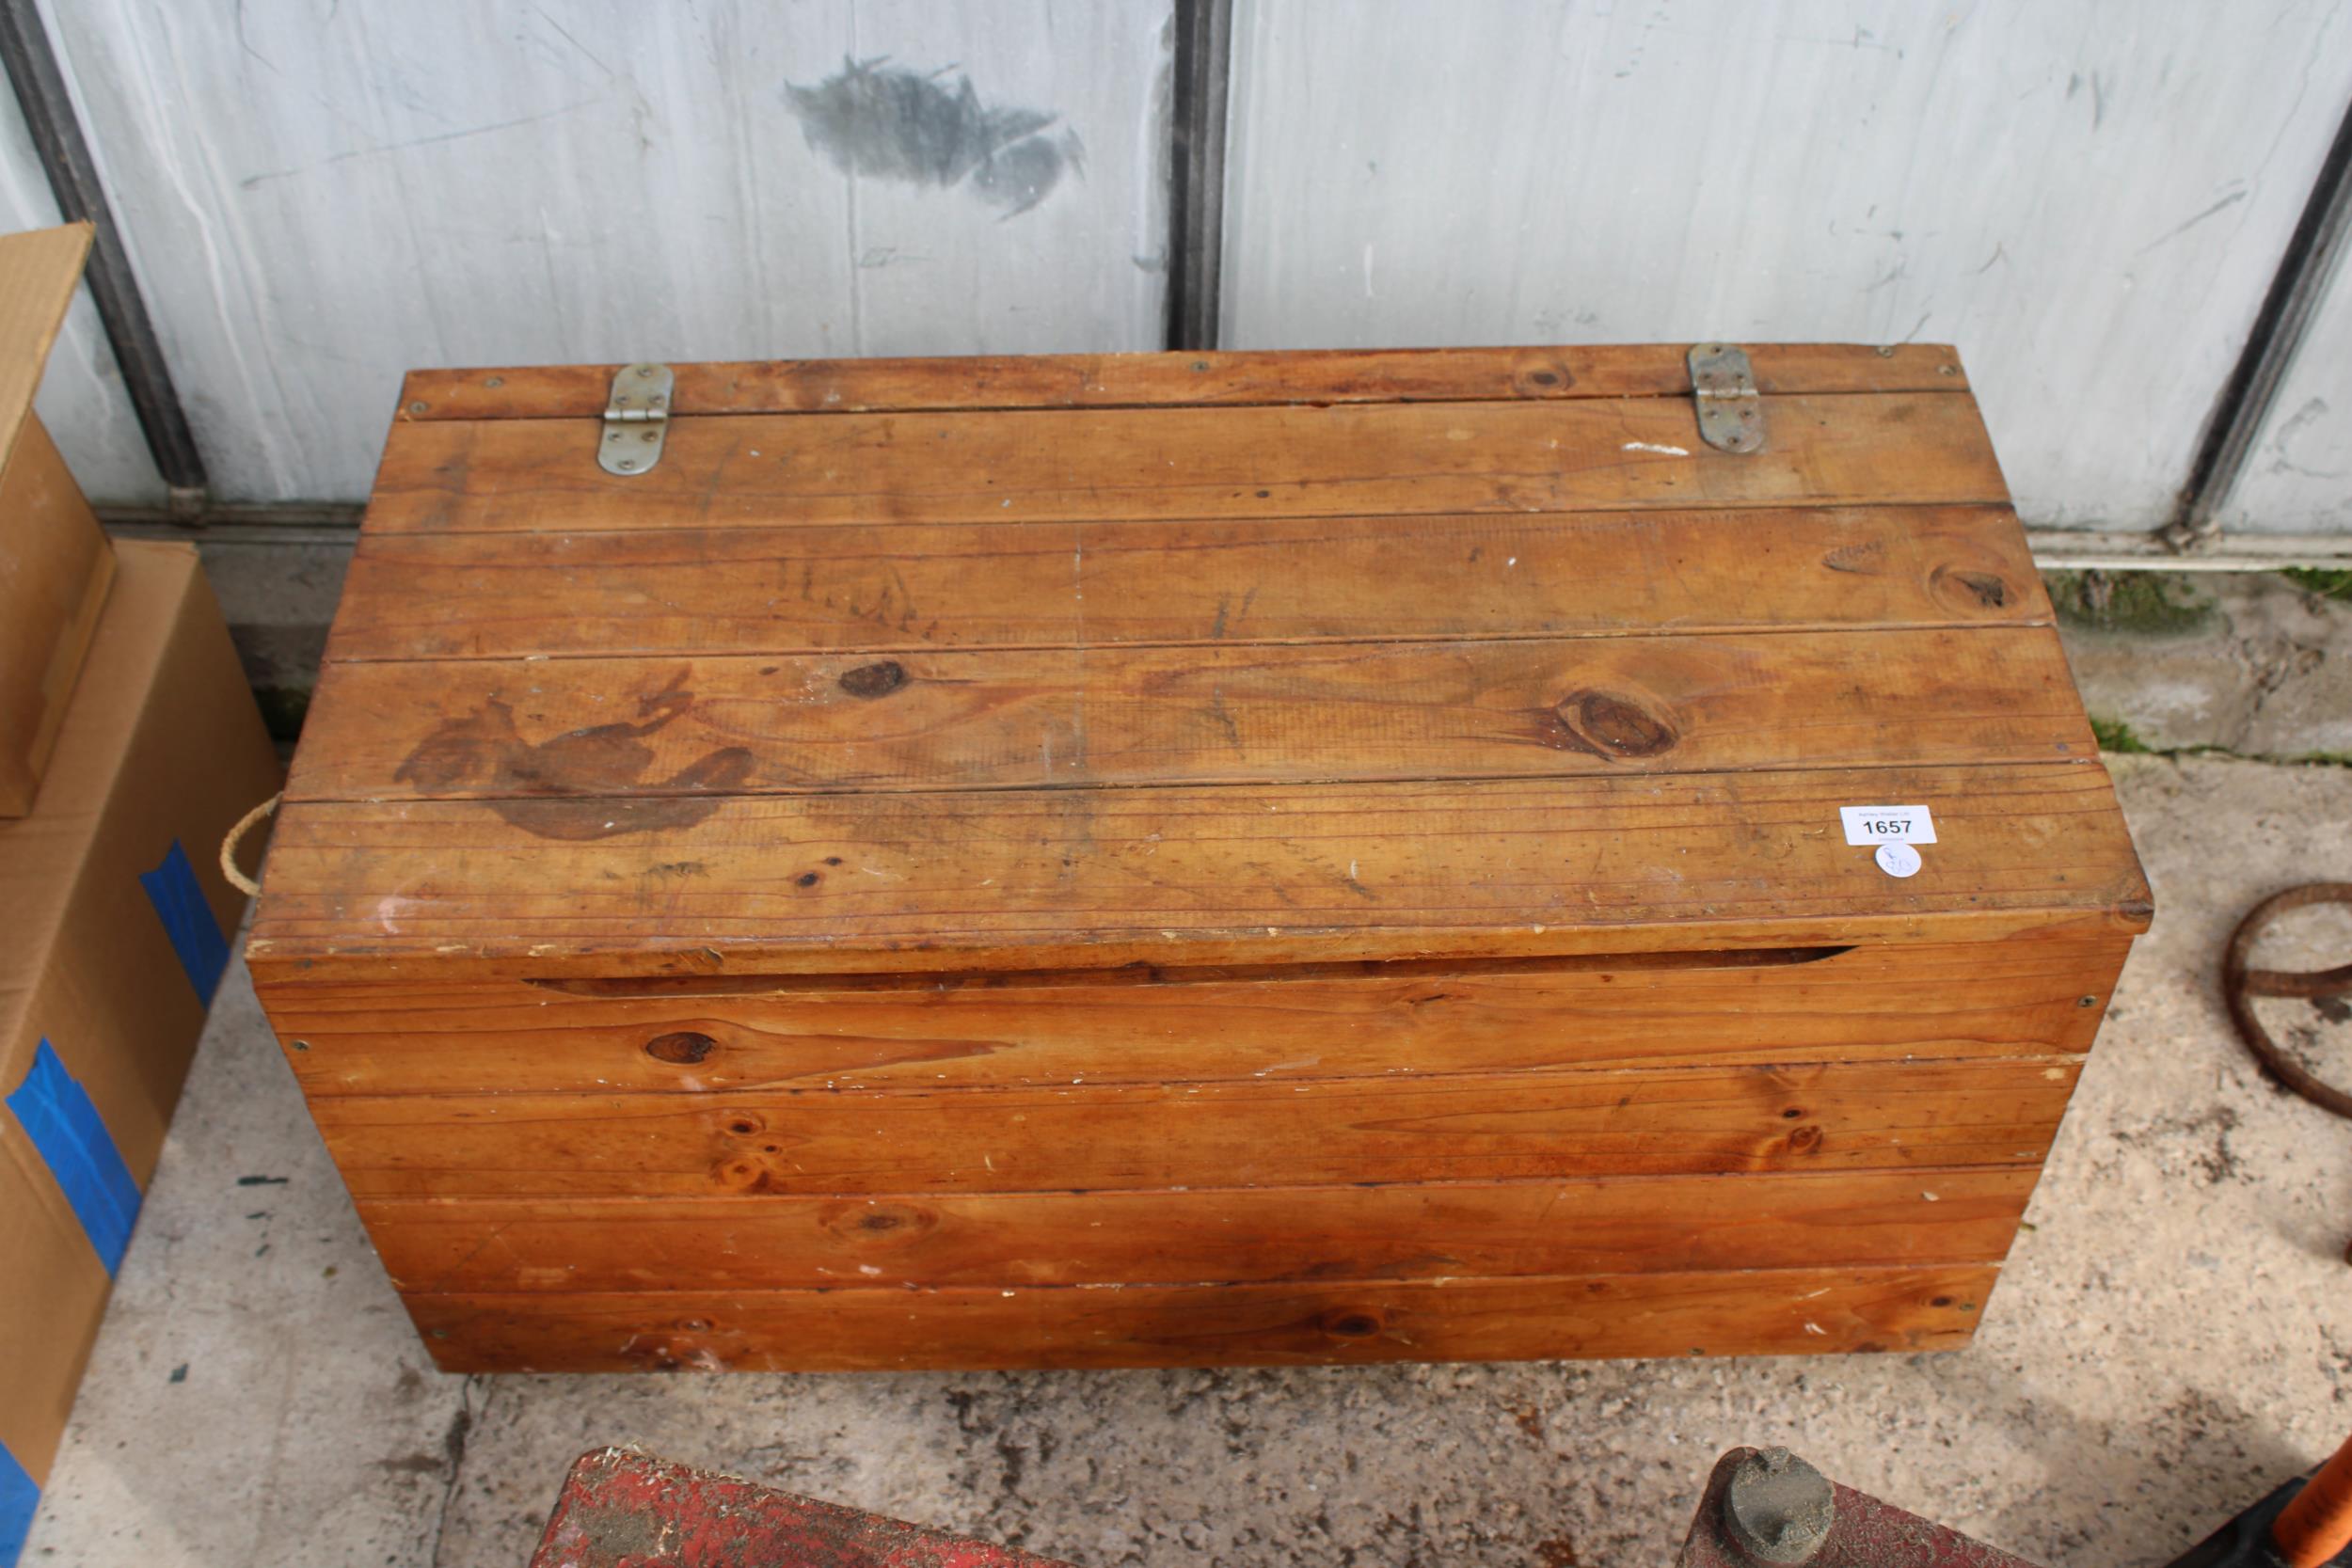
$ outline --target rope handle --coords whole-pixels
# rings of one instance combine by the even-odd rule
[[[220,847],[219,863],[224,878],[249,897],[258,896],[262,891],[259,881],[245,875],[235,863],[235,855],[245,836],[258,824],[272,815],[282,799],[282,793],[274,795],[248,811],[228,832]]]

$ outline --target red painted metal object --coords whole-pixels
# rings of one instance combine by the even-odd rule
[[[1065,1564],[996,1544],[926,1528],[678,1465],[624,1449],[607,1449],[583,1455],[572,1465],[531,1568],[1070,1568]]]
[[[1003,1546],[799,1497],[613,1448],[581,1455],[568,1475],[531,1568],[1071,1568],[1066,1564]],[[1723,1455],[1710,1475],[1677,1568],[2035,1568],[2027,1561],[1824,1478],[1785,1450],[1740,1448]],[[2339,1534],[2352,1502],[2352,1442],[2312,1482],[2292,1481],[2176,1563],[2173,1568],[2228,1568],[2281,1562],[2273,1521],[2303,1491],[2315,1526],[2292,1536],[2309,1549],[2282,1560],[2324,1568],[2352,1560]]]
[[[1762,1555],[1737,1538],[1741,1524],[1732,1505],[1737,1489],[1773,1485],[1772,1480],[1759,1480],[1763,1465],[1776,1451],[1740,1448],[1726,1452],[1714,1467],[1677,1562],[1680,1568],[2035,1568],[2029,1562],[1851,1489],[1827,1481],[1780,1450],[1775,1461],[1800,1467],[1808,1481],[1825,1491],[1826,1508],[1812,1519],[1794,1521],[1778,1555]],[[1748,1519],[1768,1511],[1750,1509]]]

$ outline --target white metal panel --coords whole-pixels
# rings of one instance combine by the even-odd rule
[[[986,0],[955,8],[912,0],[566,1],[485,0],[51,0],[56,35],[218,495],[239,501],[364,496],[403,372],[412,366],[1155,347],[1161,331],[1167,0]]]
[[[167,491],[146,445],[87,286],[76,294],[56,343],[34,405],[87,496],[101,503],[161,505]],[[54,226],[60,221],[57,206],[13,95],[0,89],[0,231],[14,232]]]
[[[1233,346],[1731,340],[1939,341],[1960,345],[2024,515],[2040,526],[2146,528],[2165,521],[2218,387],[2233,363],[2352,88],[2352,21],[2333,0],[1642,0],[1638,3],[1424,5],[1408,0],[1238,0],[1225,272],[1227,333]]]
[[[2248,458],[2246,467],[2219,514],[2224,538],[2233,533],[2352,535],[2352,267],[2339,264]]]

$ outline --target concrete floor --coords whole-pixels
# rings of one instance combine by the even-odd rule
[[[1838,1478],[2053,1566],[2159,1563],[2352,1432],[2352,1128],[2267,1086],[2233,1042],[2214,993],[2216,953],[2243,908],[2284,884],[2352,874],[2352,768],[2113,758],[2161,911],[2133,961],[1979,1341],[1949,1356],[1401,1368],[1371,1370],[1005,1375],[443,1378],[431,1370],[375,1263],[240,973],[223,990],[24,1561],[146,1568],[366,1564],[520,1568],[569,1459],[592,1446],[631,1441],[675,1459],[1095,1564],[1626,1565],[1668,1563],[1714,1455],[1740,1442],[1787,1442]],[[2279,962],[2342,962],[2352,923],[2340,920]],[[2314,1063],[2352,1083],[2352,1027],[2315,1046]],[[2318,1023],[2307,1003],[2277,1003],[2281,1028]]]

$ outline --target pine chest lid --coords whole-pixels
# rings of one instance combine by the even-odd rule
[[[1986,939],[2048,929],[2144,929],[2150,899],[1968,385],[1947,347],[1750,346],[1736,359],[1666,347],[802,362],[417,372],[404,391],[272,846],[248,955],[264,976],[823,974],[1489,958]]]

